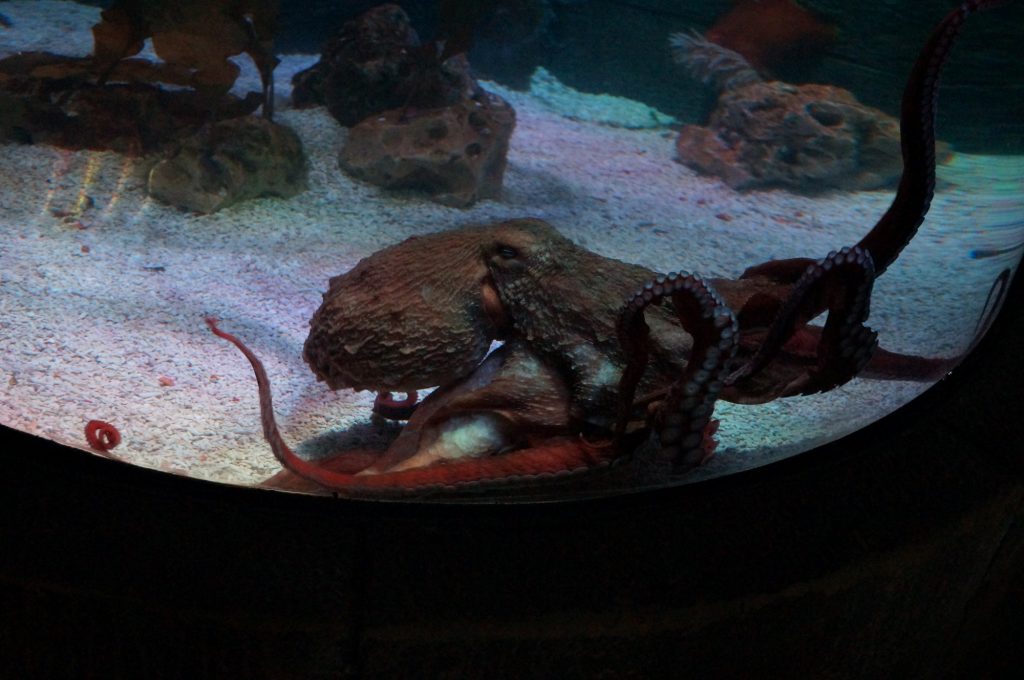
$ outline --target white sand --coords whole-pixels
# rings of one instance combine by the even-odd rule
[[[260,199],[208,216],[190,216],[146,198],[139,162],[113,154],[10,145],[0,147],[0,423],[84,448],[83,426],[94,417],[116,424],[124,438],[116,453],[132,463],[229,483],[255,483],[279,470],[260,433],[255,384],[248,364],[232,346],[208,333],[203,317],[212,313],[263,357],[274,385],[278,419],[288,439],[297,444],[354,426],[366,433],[372,395],[327,391],[301,360],[301,345],[328,278],[351,268],[360,258],[411,235],[529,214],[548,220],[577,242],[596,251],[664,271],[683,268],[710,276],[736,276],[747,266],[775,257],[816,256],[859,240],[892,200],[888,191],[805,198],[778,191],[738,194],[714,179],[702,178],[673,160],[673,134],[668,130],[633,131],[568,120],[523,95],[513,98],[519,121],[512,141],[504,198],[459,211],[413,195],[394,195],[351,180],[338,170],[335,157],[346,132],[324,110],[298,111],[286,107],[290,75],[316,57],[287,57],[277,72],[279,120],[298,131],[310,160],[309,190],[290,200]],[[943,357],[961,352],[969,340],[990,284],[1003,267],[1015,265],[1019,251],[1005,258],[970,259],[971,250],[1001,248],[1021,239],[1021,160],[958,156],[942,173],[951,183],[936,199],[922,232],[876,285],[870,322],[888,350]],[[857,380],[826,395],[789,399],[758,407],[719,404],[720,454],[688,481],[760,465],[855,430],[913,398],[925,384]],[[87,32],[97,12],[68,3],[41,0],[3,3],[16,29],[0,30],[0,55],[20,47],[86,53],[92,45]],[[247,64],[238,88],[251,90],[258,79]],[[76,20],[48,21],[66,11],[74,11]]]

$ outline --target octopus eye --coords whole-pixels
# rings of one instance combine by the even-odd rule
[[[513,259],[518,258],[519,254],[518,250],[511,246],[505,245],[499,245],[497,251],[500,256],[504,259]]]

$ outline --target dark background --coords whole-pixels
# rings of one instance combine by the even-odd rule
[[[567,84],[585,92],[609,92],[645,102],[686,122],[702,122],[713,100],[708,92],[671,61],[667,44],[668,34],[693,28],[704,31],[732,6],[732,0],[471,0],[507,10],[494,20],[480,22],[470,61],[480,76],[522,88],[537,65],[542,65]],[[963,152],[1024,154],[1024,3],[1019,2],[971,17],[947,67],[939,111],[939,136]],[[863,102],[897,115],[903,82],[929,31],[956,3],[951,0],[873,0],[864,3],[845,0],[803,0],[799,3],[839,29],[838,41],[822,56],[786,64],[778,69],[778,78],[791,82],[822,82],[848,88]],[[380,3],[364,0],[308,0],[282,3],[277,44],[279,52],[316,52],[344,21]],[[406,0],[398,3],[408,12],[422,39],[430,39],[436,34],[438,1]],[[88,2],[102,7],[110,2]]]

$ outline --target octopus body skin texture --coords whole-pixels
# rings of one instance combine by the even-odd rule
[[[679,474],[704,461],[714,451],[715,400],[749,404],[830,390],[856,377],[930,381],[942,376],[957,360],[903,356],[879,348],[876,333],[866,327],[873,281],[891,265],[925,219],[935,186],[934,119],[939,73],[966,18],[975,11],[1003,4],[1009,0],[974,0],[963,3],[937,25],[913,67],[902,99],[901,126],[904,172],[892,205],[861,241],[816,259],[772,260],[749,268],[737,279],[703,279],[687,272],[662,274],[582,249],[542,220],[526,218],[414,237],[368,256],[347,273],[333,278],[313,319],[302,355],[316,375],[330,387],[377,390],[381,415],[409,419],[400,434],[385,451],[347,451],[315,464],[297,457],[285,443],[274,420],[269,381],[256,355],[209,318],[211,330],[243,350],[258,378],[264,434],[285,470],[267,483],[281,488],[330,490],[341,495],[418,494],[428,490],[525,483],[592,470],[629,455],[642,442],[654,438],[658,458]],[[439,387],[416,406],[386,394]],[[823,327],[808,323],[827,312]],[[504,342],[498,350],[487,353],[495,340]]]

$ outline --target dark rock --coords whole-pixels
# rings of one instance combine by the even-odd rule
[[[891,186],[898,180],[902,170],[898,121],[881,111],[862,105],[847,91],[827,85],[793,85],[775,81],[748,85],[723,92],[706,128],[689,124],[681,130],[676,147],[679,161],[701,172],[720,177],[735,190],[777,186],[803,192],[813,192],[826,189],[865,190]]]
[[[149,194],[167,203],[195,212],[210,213],[246,199],[264,196],[291,197],[306,187],[306,162],[300,140],[290,128],[259,118],[250,116],[220,122],[184,141],[174,153],[154,166],[149,175],[148,188]]]
[[[92,27],[94,40],[93,57],[102,83],[119,62],[140,52],[148,38],[154,51],[166,65],[189,72],[189,86],[205,95],[212,105],[231,89],[240,71],[230,57],[244,53],[249,55],[259,70],[267,103],[264,115],[271,116],[272,72],[278,61],[273,54],[273,34],[275,30],[279,0],[178,0],[172,3],[149,0],[113,0],[110,7],[101,11],[101,21]]]
[[[111,150],[132,155],[143,155],[161,150],[180,136],[189,134],[211,120],[209,100],[196,90],[166,90],[152,84],[139,82],[96,85],[92,61],[41,52],[17,54],[0,62],[0,140],[46,144],[73,149]],[[251,92],[244,100],[228,94],[221,99],[216,109],[216,116],[221,119],[247,115],[260,106],[261,94]],[[125,60],[119,64],[115,75],[149,70],[151,65],[135,60]],[[166,79],[174,75],[171,69],[160,69]]]
[[[326,89],[328,79],[339,81],[347,76],[356,80],[365,92],[364,99],[371,102],[375,97],[385,99],[390,93],[390,87],[407,58],[406,53],[420,45],[418,36],[409,23],[407,14],[397,5],[388,4],[371,9],[358,17],[346,22],[336,36],[325,43],[319,63],[293,76],[293,104],[299,108],[327,104]],[[360,116],[352,112],[356,122],[370,113],[392,107],[386,102]]]
[[[441,62],[434,43],[421,44],[404,11],[398,5],[386,4],[375,8],[346,23],[336,37],[326,44],[319,63],[293,77],[293,104],[298,107],[325,104],[331,113],[342,125],[351,126],[373,114],[400,107],[423,109],[436,108],[456,103],[478,89],[464,58],[458,57]]]
[[[386,188],[426,191],[437,202],[463,208],[482,198],[497,198],[500,194],[509,142],[515,123],[515,111],[501,98],[491,94],[482,94],[450,106],[418,111],[414,116],[405,116],[405,109],[393,109],[368,118],[352,128],[339,158],[340,166],[352,175]]]

